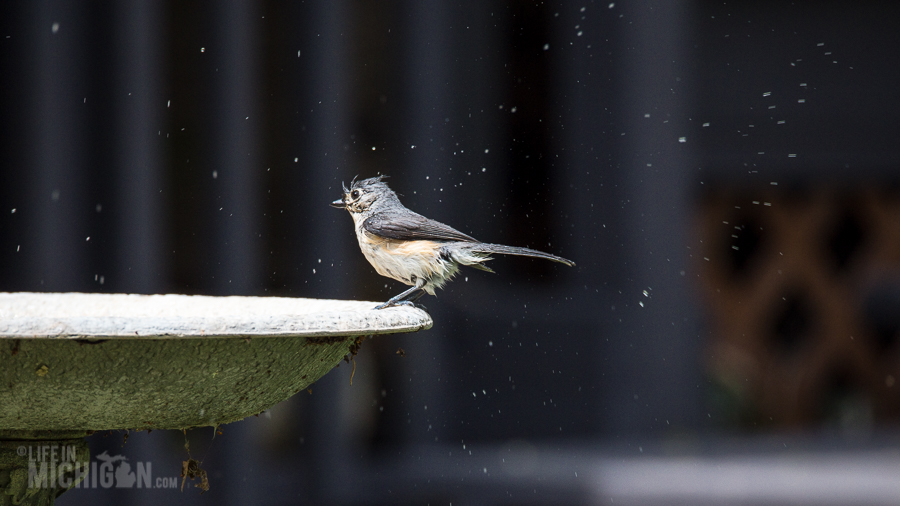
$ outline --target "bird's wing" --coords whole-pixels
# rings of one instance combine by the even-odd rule
[[[388,211],[376,214],[363,221],[363,227],[368,233],[384,238],[400,240],[430,240],[447,241],[478,242],[477,240],[442,223],[424,217],[411,211],[403,212]]]

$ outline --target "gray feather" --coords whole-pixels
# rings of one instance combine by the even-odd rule
[[[397,240],[429,240],[463,242],[477,242],[477,240],[444,224],[424,217],[406,209],[392,209],[379,212],[371,216],[363,222],[363,226],[366,231],[380,237]]]
[[[521,256],[545,259],[564,264],[568,266],[576,266],[573,261],[551,254],[527,248],[517,247],[495,244],[478,243],[468,246],[472,251],[491,254],[501,254]]]
[[[467,266],[480,270],[491,273],[495,273],[495,271],[481,263],[474,263],[470,264],[467,264]],[[486,259],[489,260],[491,259]]]

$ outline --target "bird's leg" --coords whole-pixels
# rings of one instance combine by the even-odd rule
[[[411,305],[422,310],[427,311],[427,308],[423,305],[416,302],[418,300],[427,292],[423,289],[409,295],[405,300],[398,302],[398,304]]]
[[[425,278],[417,278],[414,286],[393,297],[386,302],[375,307],[375,310],[393,306],[402,305],[416,306],[413,301],[418,299],[424,292],[423,288],[426,282]],[[415,294],[418,291],[422,293]]]
[[[411,294],[404,299],[404,301],[414,302],[421,298],[426,293],[424,289],[417,291]]]

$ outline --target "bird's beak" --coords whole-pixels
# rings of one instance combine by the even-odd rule
[[[339,199],[329,204],[333,207],[341,209],[346,209],[346,205],[343,200],[344,199]]]

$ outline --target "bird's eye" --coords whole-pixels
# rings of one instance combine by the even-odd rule
[[[351,196],[354,200],[355,199],[359,198],[360,194],[359,190],[354,190],[351,192]]]

